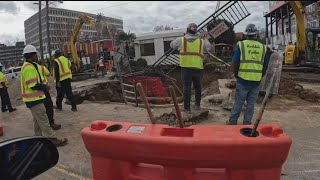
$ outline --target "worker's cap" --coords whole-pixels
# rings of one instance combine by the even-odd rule
[[[35,47],[35,46],[28,44],[28,46],[27,44],[23,50],[23,53],[21,54],[35,53],[37,53],[37,51]]]
[[[189,30],[196,32],[197,31],[197,27],[199,27],[194,23],[190,23],[187,28],[187,29],[191,29]]]
[[[57,54],[62,53],[58,48],[57,50],[53,51],[52,54],[53,56]]]

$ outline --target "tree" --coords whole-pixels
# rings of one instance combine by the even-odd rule
[[[153,31],[156,32],[169,30],[173,30],[173,28],[167,25],[166,26],[160,25],[162,26],[155,26]]]
[[[257,28],[259,32],[258,37],[258,41],[263,44],[266,44],[266,32],[265,28],[261,28],[259,25]]]
[[[232,44],[235,42],[236,37],[232,23],[224,19],[218,19],[214,22],[215,21],[210,21],[212,22],[208,23],[207,28],[208,32],[218,25],[219,23],[223,21],[229,28],[229,29],[216,38],[212,40],[211,41],[211,42],[215,42],[217,44],[221,43]]]
[[[131,48],[134,47],[134,42],[136,38],[136,35],[135,34],[130,32],[130,31],[127,33],[123,31],[121,32],[120,32],[115,36],[115,40],[116,46],[119,46],[120,44],[124,44],[126,51],[127,52],[129,56],[134,56],[134,50],[133,51],[131,50],[135,48]]]

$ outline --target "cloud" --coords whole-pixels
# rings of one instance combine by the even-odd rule
[[[0,12],[3,11],[10,14],[16,15],[19,11],[19,9],[14,1],[0,1]]]
[[[200,23],[213,13],[216,9],[217,1],[123,1],[119,2],[113,1],[63,1],[63,4],[56,3],[50,7],[57,7],[96,14],[102,12],[105,16],[116,17],[122,17],[124,25],[124,30],[139,34],[153,31],[154,27],[160,25],[168,25],[171,27],[185,28],[190,22]],[[0,34],[7,34],[22,33],[21,37],[24,37],[24,21],[38,11],[38,7],[39,6],[32,4],[39,1],[2,1],[0,4],[0,11],[8,12],[6,13],[0,13],[0,22],[3,26],[0,30]],[[244,31],[246,24],[253,23],[261,27],[265,27],[265,20],[263,16],[263,12],[268,10],[268,1],[242,1],[251,15],[235,26],[235,31],[238,32]],[[224,1],[220,1],[220,7],[227,2]],[[16,16],[8,15],[8,13],[16,13]]]
[[[24,41],[24,35],[22,33],[10,34],[4,33],[6,34],[0,34],[0,44],[12,45],[16,45],[14,44],[19,41]]]

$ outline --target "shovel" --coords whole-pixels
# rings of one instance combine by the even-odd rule
[[[183,123],[183,119],[182,118],[180,109],[178,103],[175,91],[173,87],[171,86],[169,86],[169,88],[172,100],[174,104],[176,112],[177,118],[179,123],[179,127],[182,128],[184,127]]]
[[[269,98],[270,94],[277,94],[278,92],[281,75],[282,63],[283,55],[280,53],[273,53],[270,58],[269,63],[269,64],[264,80],[262,87],[260,89],[261,91],[265,90],[266,93],[262,103],[262,105],[258,113],[252,130],[250,136],[252,137],[256,136],[256,131],[259,124],[262,118],[266,105],[267,102]]]

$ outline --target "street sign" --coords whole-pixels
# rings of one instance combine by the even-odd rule
[[[221,21],[219,24],[210,31],[209,30],[210,35],[214,38],[216,38],[229,29],[229,28],[225,23],[224,21]]]

